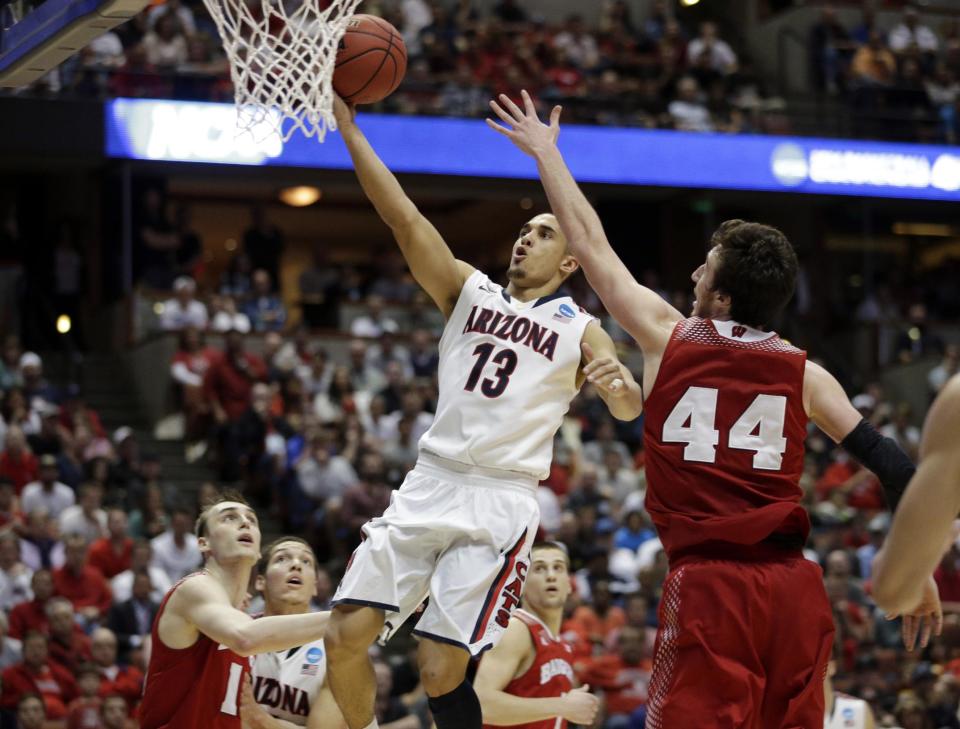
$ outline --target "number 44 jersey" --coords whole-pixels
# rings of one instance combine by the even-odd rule
[[[442,336],[439,349],[439,401],[434,422],[419,444],[423,451],[464,464],[518,472],[542,479],[548,476],[554,436],[577,391],[577,374],[581,359],[581,342],[586,326],[595,319],[561,293],[526,302],[518,301],[478,270],[465,283]]]
[[[733,321],[717,321],[693,317],[677,323],[663,356],[656,382],[645,403],[644,441],[646,453],[647,507],[668,555],[712,541],[749,545],[757,543],[776,533],[806,539],[810,522],[800,503],[807,418],[802,400],[806,354],[771,332],[760,331]]]

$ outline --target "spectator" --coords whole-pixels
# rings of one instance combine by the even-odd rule
[[[9,624],[6,612],[0,609],[0,673],[12,666],[22,661],[22,642],[9,636]]]
[[[960,552],[956,544],[952,544],[943,556],[934,574],[942,602],[951,604],[947,610],[960,606],[960,570],[958,570],[958,559],[960,559]]]
[[[230,422],[235,422],[250,406],[252,389],[254,382],[265,380],[267,373],[265,363],[258,357],[245,351],[243,338],[237,331],[229,331],[225,337],[225,350],[222,356],[209,368],[204,379],[204,391],[211,406],[215,421],[221,425]]]
[[[366,354],[368,346],[364,340],[356,339],[350,342],[348,350],[349,361],[345,371],[348,382],[340,382],[336,384],[340,391],[345,391],[348,384],[351,390],[370,393],[379,391],[385,384],[384,374],[368,367]],[[337,380],[339,370],[344,368],[338,368],[334,372],[333,380]]]
[[[626,464],[631,463],[633,459],[627,446],[621,441],[617,440],[616,426],[612,420],[605,417],[596,428],[595,438],[584,444],[583,451],[584,459],[599,466],[605,462],[605,455],[608,450],[614,450],[620,455],[621,463]]]
[[[908,309],[908,325],[907,329],[899,333],[895,345],[899,362],[906,364],[919,358],[943,354],[943,343],[939,336],[929,330],[927,307],[921,303],[915,303]]]
[[[33,570],[43,568],[60,567],[64,562],[64,548],[59,536],[58,523],[45,507],[40,507],[30,512],[26,525],[24,525],[21,543],[21,559],[27,567]]]
[[[380,727],[397,727],[397,729],[423,729],[423,725],[417,716],[413,714],[405,703],[398,697],[393,695],[393,676],[391,668],[381,660],[375,660],[373,665],[376,678],[375,720]]]
[[[943,357],[940,363],[929,372],[927,378],[928,385],[932,399],[937,395],[949,379],[957,373],[960,369],[960,345],[955,344],[946,345]]]
[[[939,43],[935,34],[928,26],[920,24],[917,9],[908,6],[904,10],[902,22],[893,28],[890,32],[888,41],[890,49],[895,53],[899,55],[910,53],[932,54],[936,53]]]
[[[127,701],[128,711],[134,707],[142,693],[144,678],[143,671],[133,666],[120,667],[117,663],[118,643],[117,636],[108,628],[98,628],[93,633],[91,639],[93,661],[101,673],[100,695],[104,697],[115,695],[121,696]]]
[[[91,641],[76,622],[74,608],[70,601],[64,597],[53,597],[47,603],[46,607],[49,629],[48,649],[50,660],[73,674],[82,662],[91,661]]]
[[[344,492],[341,516],[349,549],[353,549],[359,542],[360,528],[369,520],[382,515],[391,500],[391,490],[385,479],[385,471],[383,459],[379,454],[372,452],[361,455],[359,469],[360,480]]]
[[[35,402],[34,410],[39,418],[40,426],[36,432],[30,434],[27,438],[31,451],[39,457],[46,454],[60,455],[63,450],[64,440],[70,436],[60,425],[60,407],[50,402],[40,400]]]
[[[111,588],[115,603],[122,603],[134,596],[134,584],[136,574],[144,570],[150,579],[152,592],[150,594],[151,599],[159,604],[172,584],[165,570],[153,564],[153,553],[151,542],[145,539],[139,539],[134,542],[132,551],[130,568],[118,574],[111,579]]]
[[[396,321],[384,313],[384,300],[379,296],[371,295],[366,300],[367,312],[353,320],[350,328],[351,334],[355,337],[378,338],[385,332],[396,333],[399,327]]]
[[[199,568],[201,560],[197,537],[192,533],[192,514],[185,508],[179,507],[173,510],[170,528],[163,534],[150,541],[153,552],[153,565],[164,571],[171,583],[175,582]]]
[[[565,53],[568,59],[581,70],[589,71],[597,67],[600,61],[600,57],[596,40],[592,34],[587,31],[583,17],[577,13],[567,17],[564,29],[554,37],[554,47]]]
[[[15,387],[23,386],[19,370],[19,363],[23,352],[19,337],[12,334],[5,337],[3,341],[3,346],[0,350],[0,389],[5,391]]]
[[[206,306],[196,298],[196,284],[193,279],[187,276],[179,276],[174,280],[173,285],[174,296],[164,303],[160,321],[161,327],[166,331],[180,331],[189,327],[201,330],[207,329],[208,317]]]
[[[0,531],[0,612],[6,614],[17,604],[31,600],[33,596],[30,587],[32,571],[20,561],[20,539],[13,530]]]
[[[279,262],[285,246],[283,233],[274,225],[267,220],[262,206],[258,205],[251,209],[251,226],[244,232],[243,241],[243,251],[249,259],[250,270],[263,269],[269,274],[271,281],[279,282]],[[242,297],[247,292],[238,292]],[[231,293],[238,294],[237,290]]]
[[[691,76],[684,76],[677,83],[677,97],[668,104],[668,111],[677,129],[688,131],[713,131],[713,123],[709,111],[703,102],[699,86],[696,80]]]
[[[892,421],[880,429],[881,434],[892,439],[910,456],[912,460],[916,461],[919,455],[920,435],[919,429],[911,423],[912,410],[908,403],[900,403],[896,409]]]
[[[631,726],[631,716],[647,702],[652,663],[646,653],[645,629],[638,627],[625,627],[619,632],[618,651],[615,655],[602,656],[590,662],[580,677],[582,681],[602,690],[606,700],[607,721],[604,725],[605,729],[626,729]]]
[[[159,67],[173,68],[181,65],[187,61],[187,46],[186,39],[176,14],[168,11],[159,17],[156,21],[153,28],[145,36],[142,43],[149,64]],[[174,249],[179,246],[180,241],[177,239]]]
[[[294,467],[297,483],[304,494],[321,505],[331,498],[339,498],[351,486],[357,482],[358,477],[348,459],[335,452],[330,437],[322,433],[316,433],[311,438]]]
[[[100,716],[102,700],[98,695],[100,686],[100,673],[96,666],[90,663],[86,663],[78,667],[75,673],[77,683],[78,695],[68,706],[67,723],[66,729],[102,729]]]
[[[14,485],[18,497],[27,484],[37,479],[39,474],[39,464],[37,458],[30,450],[25,436],[21,428],[16,425],[9,425],[4,440],[4,449],[0,456],[0,476],[9,479]]]
[[[82,66],[97,69],[107,69],[118,68],[124,64],[125,60],[123,45],[119,36],[115,32],[109,31],[96,38],[83,49],[80,55]]]
[[[414,376],[419,378],[426,377],[432,377],[437,370],[439,359],[438,353],[428,331],[418,328],[411,336],[410,362]]]
[[[88,542],[84,536],[74,534],[65,538],[65,563],[63,567],[53,571],[53,578],[56,594],[68,598],[72,603],[82,623],[89,626],[97,624],[105,616],[111,605],[112,595],[109,585],[101,573],[87,564]]]
[[[831,5],[827,5],[822,8],[820,18],[810,31],[810,46],[811,70],[814,86],[818,91],[835,94],[845,86],[845,72],[855,47],[847,31],[837,17],[835,8]]]
[[[711,22],[703,22],[700,27],[700,35],[689,43],[687,47],[687,63],[692,66],[702,62],[701,58],[707,59],[704,63],[708,67],[725,76],[732,74],[737,68],[737,58],[731,47],[724,41],[718,37],[717,26]]]
[[[107,624],[117,637],[118,645],[122,657],[129,659],[131,651],[140,650],[146,637],[150,634],[152,625],[159,608],[159,602],[150,595],[157,592],[151,577],[152,570],[141,568],[134,572],[130,597],[121,600],[119,595],[115,593],[115,600],[109,614]],[[167,577],[163,576],[165,583]]]
[[[870,580],[872,571],[873,561],[883,542],[890,523],[889,514],[878,514],[869,521],[868,526],[869,542],[857,548],[857,560],[859,564],[859,571],[864,580]]]
[[[250,332],[252,328],[250,320],[246,314],[238,310],[235,297],[228,295],[221,295],[213,299],[212,307],[214,314],[211,321],[210,327],[212,331],[223,333],[235,331],[245,334]]]
[[[23,384],[22,389],[28,405],[33,410],[36,406],[35,400],[41,400],[51,403],[57,403],[60,399],[58,390],[46,380],[44,376],[42,359],[35,352],[27,352],[21,356],[20,365],[20,372]]]
[[[5,670],[2,675],[2,694],[0,694],[0,706],[8,709],[16,707],[25,694],[36,694],[42,698],[47,718],[54,720],[66,719],[66,706],[77,695],[76,686],[73,676],[65,669],[49,660],[47,639],[42,633],[32,632],[23,637],[23,662]]]
[[[25,693],[21,697],[16,707],[16,725],[17,729],[46,729],[48,716],[46,706],[43,699],[38,694],[32,693]]]
[[[129,711],[127,703],[122,696],[108,696],[103,699],[101,710],[101,716],[103,729],[133,729],[136,725],[132,723],[129,717]]]
[[[934,108],[941,123],[943,140],[950,144],[955,144],[957,139],[957,103],[960,98],[960,86],[952,70],[945,63],[938,63],[932,76],[924,79],[924,88],[930,103]]]
[[[399,422],[403,419],[408,419],[411,424],[411,431],[410,438],[415,443],[419,443],[420,438],[428,431],[433,422],[433,415],[425,411],[423,397],[411,386],[403,395],[401,409],[390,414],[383,418],[379,435],[387,443],[397,443],[399,439]]]
[[[272,285],[270,275],[266,270],[258,269],[253,272],[253,288],[252,295],[245,305],[244,310],[250,320],[253,330],[257,332],[282,331],[286,322],[286,311],[279,297],[272,293]]]
[[[103,493],[103,487],[95,482],[87,482],[80,487],[79,495],[80,499],[79,503],[66,508],[58,518],[61,535],[80,534],[90,543],[101,538],[107,533],[107,516],[102,507]]]
[[[22,508],[24,512],[30,513],[37,509],[45,509],[55,520],[69,507],[75,504],[75,495],[72,489],[57,480],[59,474],[56,457],[50,454],[41,456],[39,463],[39,480],[29,484],[24,488],[22,496]]]
[[[23,516],[19,509],[13,482],[7,477],[0,476],[0,529],[13,528],[22,528]]]
[[[46,611],[46,605],[54,593],[54,585],[51,572],[45,568],[34,571],[31,580],[31,590],[33,597],[30,601],[20,603],[14,606],[10,613],[9,628],[10,636],[21,641],[26,634],[32,631],[36,631],[47,634],[49,627]]]
[[[883,44],[882,38],[879,32],[873,31],[869,36],[867,44],[860,47],[854,55],[851,65],[851,73],[856,82],[863,86],[869,87],[888,86],[893,83],[896,72],[896,60],[893,55]]]
[[[190,36],[196,34],[196,24],[193,11],[179,0],[165,0],[165,1],[154,5],[150,7],[147,15],[147,23],[149,28],[154,28],[159,20],[166,15],[171,14],[176,17],[183,32]]]
[[[393,334],[385,330],[380,336],[377,342],[371,344],[367,349],[365,355],[367,367],[372,370],[387,371],[391,366],[395,365],[399,367],[401,376],[408,379],[413,376],[410,353],[407,348],[397,343]],[[389,382],[390,379],[389,371],[385,373]]]
[[[140,504],[130,512],[129,523],[130,535],[135,538],[144,538],[151,539],[165,532],[169,525],[169,518],[165,507],[162,489],[159,485],[155,484],[147,487]]]
[[[134,543],[128,532],[128,517],[126,512],[123,508],[113,507],[108,510],[106,518],[106,528],[107,534],[93,541],[90,548],[88,561],[90,566],[98,570],[106,579],[111,580],[120,574],[131,568]]]
[[[598,580],[593,584],[591,594],[591,604],[581,605],[575,609],[565,628],[571,628],[577,631],[593,644],[602,646],[612,632],[621,628],[626,622],[626,616],[623,609],[613,604],[610,584],[604,580]]]

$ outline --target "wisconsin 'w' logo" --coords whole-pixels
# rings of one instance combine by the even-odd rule
[[[733,337],[738,338],[742,338],[747,332],[747,327],[740,325],[736,325],[732,327],[732,333]]]

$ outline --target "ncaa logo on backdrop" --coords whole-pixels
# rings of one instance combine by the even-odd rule
[[[809,167],[805,151],[799,145],[791,143],[783,143],[776,146],[771,155],[771,171],[778,181],[785,186],[794,187],[803,183],[808,177]]]
[[[307,663],[311,664],[315,664],[319,663],[323,656],[323,651],[318,647],[313,647],[308,650],[306,655],[306,659]]]

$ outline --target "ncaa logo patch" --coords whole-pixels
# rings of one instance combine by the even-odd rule
[[[306,660],[308,664],[315,664],[319,663],[323,656],[323,651],[318,647],[313,647],[308,650],[306,656]]]
[[[562,304],[559,308],[559,314],[567,318],[575,318],[575,312],[572,307],[567,304]]]

